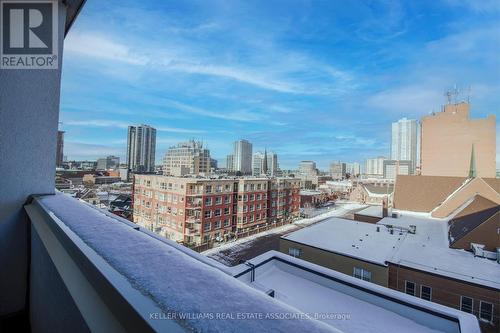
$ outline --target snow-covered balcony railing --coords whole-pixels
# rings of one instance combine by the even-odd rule
[[[301,316],[301,312],[261,292],[234,278],[232,270],[175,243],[160,237],[123,219],[62,194],[31,197],[25,206],[31,225],[31,316],[39,319],[35,321],[53,330],[66,322],[65,328],[81,331],[106,332],[130,331],[139,332],[159,331],[248,332],[279,331],[284,332],[324,332],[336,330],[322,322]],[[255,313],[294,314],[300,319],[262,320],[248,315]],[[68,296],[64,302],[56,302],[46,298],[59,297],[66,289]]]

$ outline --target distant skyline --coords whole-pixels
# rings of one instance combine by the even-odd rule
[[[330,162],[338,160],[363,162],[366,158],[390,155],[391,123],[403,117],[418,119],[432,111],[438,111],[446,101],[444,93],[456,84],[461,88],[471,87],[471,112],[473,119],[500,113],[500,5],[498,1],[395,1],[383,2],[350,1],[347,7],[343,1],[314,2],[306,1],[103,1],[89,0],[65,41],[61,100],[60,129],[65,131],[64,154],[70,159],[95,159],[113,154],[125,161],[128,125],[149,124],[157,129],[156,165],[160,163],[168,146],[193,138],[204,142],[214,158],[222,161],[231,152],[234,140],[246,139],[253,143],[254,151],[268,149],[278,153],[280,167],[286,169],[297,168],[299,160],[315,160],[320,169],[327,169]],[[497,118],[497,169],[500,161],[498,130],[500,126]]]

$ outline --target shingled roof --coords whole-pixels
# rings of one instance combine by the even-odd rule
[[[450,245],[454,244],[482,224],[489,220],[500,211],[500,206],[494,202],[478,195],[473,198],[455,217],[448,222],[449,226],[449,237]]]
[[[466,181],[467,177],[453,177],[431,176],[416,176],[398,175],[397,177],[394,195],[393,205],[396,209],[413,211],[418,212],[429,212],[445,201],[448,197]]]

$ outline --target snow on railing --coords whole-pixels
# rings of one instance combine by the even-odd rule
[[[171,241],[163,240],[141,228],[137,230],[134,224],[121,219],[62,194],[35,197],[32,204],[43,211],[48,218],[48,224],[57,225],[64,234],[72,234],[75,240],[87,247],[109,266],[135,290],[152,301],[163,312],[156,314],[147,313],[151,307],[138,307],[139,313],[153,321],[154,326],[158,327],[158,321],[165,320],[165,324],[176,322],[189,330],[209,332],[231,331],[246,332],[280,331],[293,332],[327,332],[338,331],[322,322],[301,316],[301,312],[254,289],[239,281],[208,259]],[[243,316],[252,313],[298,314],[298,320],[262,320],[257,317]],[[111,287],[116,286],[113,276],[100,272]],[[98,259],[85,258],[92,265]]]

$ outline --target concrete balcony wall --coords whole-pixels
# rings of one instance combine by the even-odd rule
[[[30,314],[31,328],[32,332],[69,332],[76,333],[91,332],[88,327],[49,255],[38,234],[34,231],[31,235],[31,262],[30,269],[31,273],[30,284],[30,307],[32,310]]]
[[[54,193],[55,185],[55,167],[56,143],[59,114],[60,83],[66,18],[66,5],[59,1],[59,50],[58,69],[0,69],[0,175],[0,244],[0,304],[0,317],[24,310],[26,296],[28,267],[28,227],[27,219],[22,207],[28,196],[35,193]]]
[[[169,332],[192,331],[215,332],[249,332],[276,331],[299,332],[311,331],[320,332],[338,332],[323,323],[307,318],[292,321],[287,319],[267,320],[256,319],[238,320],[238,314],[251,313],[289,313],[298,315],[299,311],[273,299],[233,278],[231,269],[173,242],[155,235],[130,222],[62,194],[37,197],[25,207],[29,215],[32,227],[34,264],[32,279],[32,304],[38,304],[31,311],[37,332],[85,332],[88,328],[93,332]],[[202,320],[195,318],[180,319],[183,314],[213,314],[215,318]],[[169,314],[177,315],[167,320],[155,319],[151,314],[162,316]],[[216,314],[231,315],[232,318],[217,318]]]

